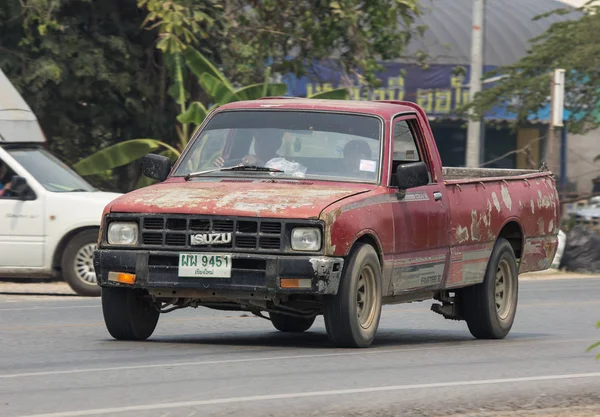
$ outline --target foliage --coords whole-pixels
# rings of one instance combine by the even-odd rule
[[[162,39],[169,39],[182,50],[182,44],[196,45],[194,39],[185,35],[186,28],[202,37],[201,49],[212,61],[219,62],[228,77],[241,85],[257,83],[270,65],[275,73],[293,73],[299,76],[310,74],[311,63],[327,60],[334,56],[344,73],[358,76],[373,85],[379,84],[374,74],[380,67],[376,61],[401,57],[407,43],[413,36],[422,34],[425,27],[416,25],[415,20],[421,12],[418,0],[373,0],[366,2],[359,0],[321,0],[313,1],[265,0],[258,2],[245,0],[209,1],[191,0],[183,1],[143,0],[139,3],[148,8],[156,25],[170,25],[178,35],[163,35]],[[177,4],[178,15],[167,13],[165,7]],[[196,22],[203,30],[191,29]]]
[[[566,70],[566,79],[565,86],[566,96],[565,103],[571,113],[567,124],[569,131],[576,133],[585,132],[600,125],[600,44],[596,39],[600,21],[600,7],[599,0],[591,0],[579,9],[562,8],[535,18],[542,19],[552,15],[569,16],[573,18],[552,24],[544,34],[532,40],[532,47],[526,56],[514,64],[486,73],[485,79],[501,76],[505,77],[489,88],[476,95],[475,100],[462,110],[473,109],[475,117],[479,117],[499,104],[509,102],[509,110],[518,114],[518,121],[523,121],[549,103],[551,72],[555,69],[561,68]]]
[[[597,342],[593,344],[586,350],[589,352],[596,348],[600,347],[600,342]],[[599,321],[596,326],[599,330],[600,328],[600,321]],[[600,360],[600,352],[595,358]]]

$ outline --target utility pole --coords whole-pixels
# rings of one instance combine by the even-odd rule
[[[551,74],[550,91],[551,89],[550,102],[550,117],[548,131],[546,151],[546,161],[549,169],[556,174],[560,167],[556,160],[555,152],[555,127],[564,127],[563,118],[564,120],[564,96],[565,92],[564,88],[565,80],[565,69],[554,69]]]
[[[481,82],[483,62],[483,36],[484,14],[484,0],[474,0],[473,5],[472,34],[471,53],[470,76],[470,100],[472,101],[476,93],[481,92]],[[466,167],[478,167],[480,164],[481,138],[481,122],[473,120],[469,117],[467,135]],[[473,113],[471,109],[470,115]]]

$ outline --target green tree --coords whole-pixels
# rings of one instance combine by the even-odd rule
[[[571,112],[568,122],[568,131],[575,133],[582,133],[600,126],[600,44],[596,39],[600,21],[600,5],[598,0],[591,0],[579,9],[563,8],[534,18],[542,19],[552,15],[569,15],[570,19],[552,24],[544,34],[532,40],[532,46],[527,55],[514,64],[486,73],[485,78],[504,76],[495,85],[482,91],[464,110],[473,109],[476,117],[480,117],[495,106],[509,102],[508,109],[518,115],[518,122],[523,122],[530,116],[549,103],[550,87],[550,75],[554,69],[561,68],[566,70],[566,104]]]
[[[171,125],[176,109],[165,97],[165,75],[161,68],[161,58],[155,47],[156,34],[141,29],[146,13],[138,8],[134,0],[92,2],[85,0],[60,1],[56,0],[7,0],[0,3],[0,66],[34,111],[48,139],[50,149],[71,163],[106,147],[132,137],[157,136],[170,143],[174,142],[175,134]],[[127,183],[128,172],[125,167],[116,171],[117,183]]]

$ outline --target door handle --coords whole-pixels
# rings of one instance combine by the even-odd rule
[[[437,191],[433,193],[434,200],[437,201],[441,200],[442,198],[442,193]]]

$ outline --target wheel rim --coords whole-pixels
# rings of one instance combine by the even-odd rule
[[[376,289],[375,274],[371,266],[366,265],[361,272],[358,280],[357,289],[357,314],[359,323],[363,329],[368,329],[372,324],[375,318],[376,308]]]
[[[495,283],[495,300],[496,310],[500,319],[504,320],[508,317],[512,308],[513,300],[513,293],[514,279],[510,265],[507,260],[503,259],[499,262],[497,269]]]
[[[97,280],[93,263],[94,253],[97,245],[93,243],[84,245],[80,248],[75,257],[75,263],[74,267],[75,275],[83,282],[90,285],[96,285]]]

